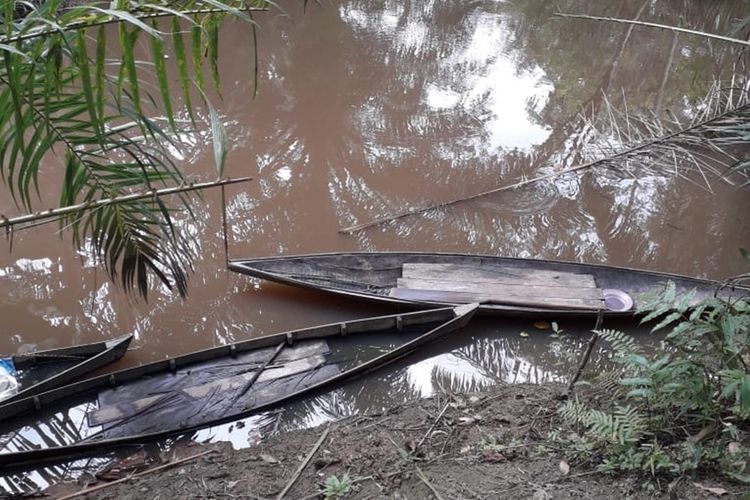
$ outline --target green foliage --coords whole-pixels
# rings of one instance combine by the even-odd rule
[[[562,446],[569,459],[598,466],[602,471],[637,472],[655,475],[677,475],[703,468],[712,469],[738,481],[750,482],[750,450],[739,444],[747,441],[750,423],[750,307],[746,301],[710,299],[691,307],[692,298],[676,297],[674,286],[667,286],[662,294],[650,303],[651,310],[644,319],[655,323],[653,330],[664,330],[666,335],[658,352],[647,356],[641,351],[633,338],[621,332],[602,330],[597,333],[612,346],[615,367],[608,375],[595,378],[584,392],[591,399],[583,402],[581,393],[558,409],[565,426],[549,435],[550,441]]]
[[[325,480],[322,494],[326,500],[331,499],[333,500],[343,498],[351,492],[353,485],[353,481],[349,475],[346,472],[340,479],[334,475],[330,476]]]
[[[70,206],[186,182],[170,150],[180,147],[173,138],[187,131],[176,117],[175,96],[170,94],[167,77],[169,61],[174,61],[181,85],[182,99],[190,117],[194,117],[191,95],[193,85],[188,75],[193,74],[205,104],[203,74],[206,59],[217,91],[220,83],[217,66],[219,51],[219,27],[226,16],[253,23],[248,11],[268,4],[258,0],[184,0],[166,3],[146,0],[118,0],[114,2],[67,3],[60,0],[29,2],[7,0],[0,16],[0,176],[20,209],[31,213],[38,202],[37,181],[43,161],[61,163],[60,206]],[[71,229],[74,244],[103,262],[110,277],[128,290],[138,290],[145,297],[150,275],[184,295],[194,252],[174,223],[175,212],[191,214],[187,198],[181,196],[177,207],[168,207],[160,200],[137,200],[81,211],[61,218],[62,227]],[[215,111],[210,112],[217,171],[221,174],[226,153],[224,130]],[[152,62],[145,62],[136,45],[145,39],[150,43]],[[192,33],[192,53],[188,55],[182,36],[182,30]],[[160,99],[150,95],[148,82],[154,80]],[[111,27],[117,34],[115,47],[107,36]],[[162,16],[172,18],[170,22],[157,22]],[[174,58],[164,58],[167,52],[174,54]]]

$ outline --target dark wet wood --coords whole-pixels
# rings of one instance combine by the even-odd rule
[[[155,379],[150,387],[146,380],[138,384],[138,392],[132,387],[104,391],[99,396],[100,408],[87,413],[90,426],[110,424],[127,419],[139,418],[149,420],[159,417],[162,427],[179,427],[183,420],[174,421],[164,420],[174,413],[162,411],[145,411],[161,404],[180,405],[185,414],[189,414],[198,407],[212,408],[218,405],[211,398],[225,398],[230,408],[236,403],[246,405],[244,398],[251,386],[253,392],[272,380],[291,377],[318,369],[325,363],[329,349],[326,341],[309,341],[292,348],[288,347],[276,355],[271,349],[264,349],[260,352],[250,352],[238,357],[238,362],[228,370],[210,370],[211,362],[186,370],[164,380]],[[275,356],[275,364],[258,363],[264,354],[268,360]],[[124,397],[139,394],[134,401]],[[144,428],[153,426],[144,424]]]
[[[594,278],[596,288],[620,290],[632,296],[635,306],[629,311],[603,311],[606,317],[631,317],[643,303],[645,297],[661,293],[669,281],[674,284],[678,296],[695,291],[694,302],[712,297],[720,286],[718,282],[670,274],[609,266],[557,261],[460,254],[409,252],[340,252],[334,253],[232,260],[227,265],[232,271],[285,284],[334,293],[349,297],[416,308],[435,306],[436,302],[416,297],[411,299],[393,296],[391,290],[398,287],[398,279],[408,277],[414,266],[449,266],[454,269],[472,269],[477,280],[485,279],[488,274],[504,273],[507,280],[519,279],[522,284],[528,283],[524,278],[528,271],[553,273],[561,277],[569,275],[588,275]],[[595,317],[598,308],[541,307],[531,304],[485,303],[480,306],[480,312],[501,315],[543,317],[558,319],[567,318]],[[750,287],[722,287],[718,292],[718,297],[729,298],[746,297],[750,292]]]
[[[130,407],[122,406],[100,420],[106,422],[98,433],[78,442],[4,454],[0,454],[0,467],[38,465],[45,461],[80,457],[176,434],[193,432],[205,427],[228,422],[270,409],[395,362],[422,346],[466,325],[477,309],[477,303],[463,306],[435,309],[345,322],[272,335],[206,350],[89,379],[15,402],[7,407],[8,417],[36,411],[32,418],[40,425],[82,402],[96,402],[102,395],[112,405],[130,401],[138,403]],[[315,351],[326,338],[350,335],[353,339],[371,332],[406,332],[403,343],[384,353],[373,352],[372,357],[348,361],[347,367],[341,367]],[[243,379],[253,370],[241,359],[245,353],[251,357],[261,351],[265,357],[283,340],[288,345],[267,368],[268,375],[260,377],[246,394],[237,394],[244,385],[220,376],[221,370],[212,370],[210,366],[227,368]],[[133,385],[143,383],[147,376],[151,387],[180,387],[180,389],[154,393],[131,391]],[[205,381],[206,377],[219,383],[207,387],[195,388],[198,379]],[[12,425],[24,426],[29,423],[19,418]],[[125,394],[136,395],[131,400],[122,399]],[[185,377],[192,374],[198,377],[188,381]],[[10,432],[8,423],[3,432]],[[278,368],[277,377],[271,373]]]
[[[0,402],[0,420],[10,417],[10,412],[6,410],[11,403],[42,393],[78,379],[84,375],[114,362],[121,358],[125,353],[132,339],[132,335],[125,335],[111,340],[48,350],[25,355],[13,356],[12,360],[18,370],[33,371],[38,368],[44,370],[44,378],[29,386],[25,387],[14,395]],[[54,363],[60,363],[61,369],[55,370]],[[77,363],[71,362],[77,358]]]

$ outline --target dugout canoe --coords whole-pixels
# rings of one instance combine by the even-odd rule
[[[459,254],[379,252],[358,253],[354,252],[242,259],[232,259],[228,265],[230,270],[256,278],[373,301],[416,307],[433,307],[473,302],[481,302],[480,311],[521,316],[546,316],[554,318],[596,316],[601,310],[605,316],[632,316],[650,295],[661,293],[669,283],[674,284],[676,296],[693,293],[693,303],[715,295],[727,298],[746,297],[750,291],[747,287],[723,286],[719,282],[671,274],[608,266],[556,261]]]
[[[4,398],[0,398],[0,421],[6,418],[5,407],[15,401],[33,396],[73,381],[95,370],[119,360],[125,353],[132,339],[132,335],[125,335],[110,340],[15,355],[2,358],[3,392],[8,395]]]
[[[456,307],[442,308],[343,322],[266,336],[204,350],[96,377],[13,402],[3,409],[12,420],[0,424],[0,443],[6,443],[0,453],[0,469],[23,467],[56,460],[77,458],[177,434],[183,434],[242,418],[333,386],[337,383],[382,367],[404,357],[422,346],[466,325],[477,309],[477,303]],[[50,447],[51,436],[37,437],[38,429],[52,428],[54,422],[76,421],[75,435],[62,436],[62,429],[55,432],[56,438],[66,440]],[[369,346],[369,339],[372,334],[392,335],[395,340],[386,351]],[[358,346],[352,358],[352,342]]]

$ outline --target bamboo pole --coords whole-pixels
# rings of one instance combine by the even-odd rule
[[[219,186],[224,186],[232,184],[250,181],[253,177],[243,177],[234,179],[230,178],[207,182],[199,183],[192,183],[185,185],[160,189],[153,189],[148,191],[129,194],[116,197],[103,199],[57,208],[35,213],[9,218],[0,214],[0,228],[9,228],[19,224],[37,221],[41,219],[53,218],[80,211],[96,209],[104,206],[153,197],[157,197],[204,189]]]
[[[542,181],[554,179],[563,175],[583,171],[637,153],[648,148],[668,141],[720,120],[730,115],[750,109],[750,104],[745,104],[736,108],[732,109],[706,120],[649,140],[618,152],[607,157],[594,160],[552,173],[531,178],[495,188],[472,195],[458,198],[426,206],[413,208],[394,214],[377,218],[367,222],[339,229],[339,233],[348,234],[420,213],[497,193],[522,187]]]
[[[578,14],[556,13],[555,16],[565,18],[582,19],[611,22],[629,24],[641,26],[668,30],[674,32],[695,35],[750,47],[750,41],[747,41],[739,39],[706,32],[673,26],[655,23],[636,20],[623,19],[610,17],[602,17]]]

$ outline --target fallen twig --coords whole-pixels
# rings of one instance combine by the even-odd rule
[[[58,498],[58,500],[67,500],[86,495],[105,489],[111,486],[126,482],[132,479],[138,478],[152,473],[159,472],[164,470],[199,458],[212,453],[216,453],[216,450],[212,449],[165,464],[110,482],[99,485],[92,488],[88,488],[66,496]]]
[[[430,482],[419,467],[415,466],[416,475],[430,490],[436,498],[438,500],[443,500],[443,498],[434,486]]]
[[[417,444],[416,449],[420,448],[426,439],[438,423],[447,409],[449,405],[450,401],[447,401],[443,408],[433,423]]]
[[[288,483],[275,499],[277,500],[281,500],[292,487],[312,459],[327,437],[331,427],[327,427],[311,450],[295,472]]]

